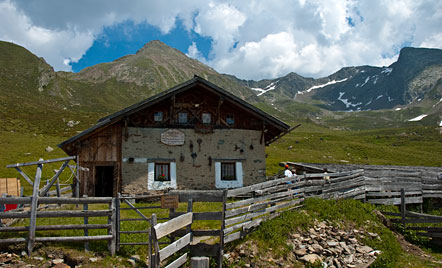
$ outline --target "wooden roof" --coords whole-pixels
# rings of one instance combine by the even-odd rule
[[[221,88],[200,77],[195,75],[192,79],[144,100],[98,120],[97,124],[59,144],[58,146],[63,149],[68,145],[78,140],[84,139],[103,128],[119,122],[126,117],[144,109],[150,106],[166,99],[176,94],[187,90],[197,85],[202,85],[220,95],[233,102],[242,106],[246,110],[253,114],[262,120],[267,124],[269,124],[277,129],[282,133],[289,131],[289,125],[288,125],[272,116]]]

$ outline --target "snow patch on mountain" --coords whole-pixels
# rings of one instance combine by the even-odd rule
[[[356,103],[354,104],[348,101],[348,99],[342,99],[342,98],[345,93],[346,92],[339,92],[339,95],[338,100],[339,100],[344,103],[345,106],[346,104],[346,108],[353,107],[359,106],[363,103]]]
[[[376,99],[377,100],[383,97],[383,95],[379,95]]]
[[[419,121],[426,117],[428,115],[424,114],[419,116],[418,116],[414,118],[407,120],[410,121]]]
[[[276,88],[276,84],[280,81],[279,80],[275,82],[273,82],[264,88],[265,89],[259,88],[252,88],[250,89],[260,92],[256,95],[259,96],[260,96],[267,92],[271,90],[274,90]]]
[[[390,68],[386,67],[382,69],[381,73],[383,73],[389,75],[390,75],[393,69],[394,68]]]
[[[370,77],[366,77],[365,82],[359,87],[363,87],[366,83],[367,85],[367,83],[370,79]]]
[[[433,108],[437,105],[442,102],[442,97],[438,102],[433,105],[432,108]]]
[[[349,78],[345,78],[341,80],[333,80],[328,82],[324,84],[318,85],[311,87],[308,89],[304,91],[298,91],[297,94],[302,94],[311,92],[314,89],[323,88],[323,87],[334,84],[343,82],[347,80]]]

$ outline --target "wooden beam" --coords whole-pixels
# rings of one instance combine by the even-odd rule
[[[221,123],[221,114],[220,110],[222,103],[223,105],[224,99],[225,98],[221,97],[220,98],[218,101],[218,105],[216,111],[217,118],[216,125],[220,125]]]
[[[266,146],[267,146],[281,138],[287,134],[288,134],[292,131],[301,126],[301,124],[299,124],[289,129],[288,130],[281,133],[277,136],[273,138],[267,142],[266,141]]]
[[[32,181],[27,174],[18,167],[15,167],[15,168],[25,179],[32,187],[34,183]]]
[[[28,254],[30,257],[35,244],[35,234],[36,228],[37,212],[39,192],[39,188],[42,172],[42,170],[43,164],[39,163],[37,167],[34,183],[33,188],[33,193],[31,203],[30,225],[29,230],[28,244],[27,246],[28,252]]]
[[[187,213],[185,214],[180,216],[163,223],[160,223],[154,226],[154,229],[156,234],[156,238],[159,239],[171,233],[188,225],[192,223],[192,217],[193,217],[192,213]]]
[[[65,161],[57,172],[51,179],[49,183],[49,184],[42,188],[39,192],[39,196],[45,196],[56,180],[57,182],[60,175],[64,170],[70,161],[70,159]],[[58,185],[57,190],[59,190],[59,186]]]
[[[76,159],[76,156],[69,156],[71,157],[57,158],[55,159],[41,160],[33,162],[20,163],[14,164],[10,164],[5,167],[9,168],[12,168],[26,166],[34,165],[45,164],[50,163]]]

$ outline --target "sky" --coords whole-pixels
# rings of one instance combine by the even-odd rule
[[[396,61],[400,50],[403,46],[442,48],[442,0],[283,0],[262,1],[254,0],[243,1],[215,0],[130,0],[0,0],[0,40],[12,42],[26,48],[36,55],[43,58],[58,71],[70,71],[77,72],[86,67],[103,62],[109,62],[128,54],[133,54],[150,40],[159,40],[210,66],[220,73],[232,74],[239,78],[256,80],[275,78],[294,72],[304,76],[317,78],[330,75],[343,67],[363,65],[387,66]]]

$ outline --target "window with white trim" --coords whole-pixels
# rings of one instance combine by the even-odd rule
[[[219,161],[221,162],[215,161],[215,187],[219,189],[232,188],[237,188],[243,186],[243,180],[244,174],[243,169],[243,165],[241,161],[234,161],[236,162],[228,161]]]
[[[236,180],[236,170],[235,166],[236,166],[235,162],[222,162],[221,165],[221,180],[229,181],[233,181]]]
[[[147,186],[148,190],[165,190],[170,188],[175,189],[177,188],[176,173],[176,162],[148,162]]]
[[[169,181],[171,180],[170,175],[170,163],[155,163],[155,168],[154,177],[155,181]]]

